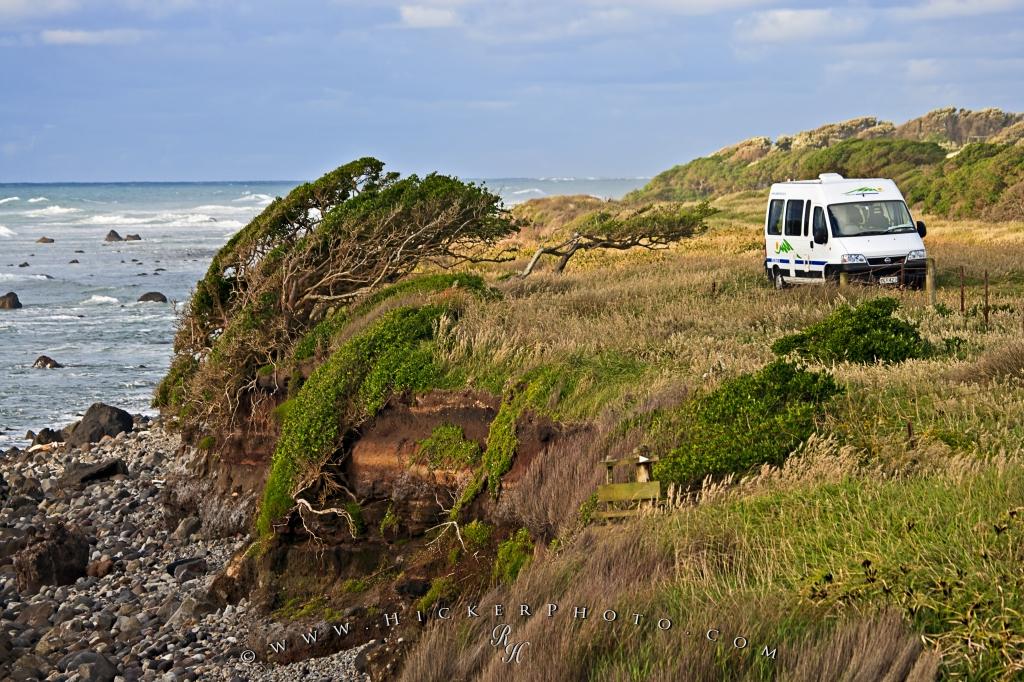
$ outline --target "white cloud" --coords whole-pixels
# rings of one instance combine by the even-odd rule
[[[67,12],[75,9],[79,5],[78,0],[0,0],[0,19],[19,19],[32,17],[47,16]]]
[[[102,45],[123,45],[140,43],[149,34],[145,31],[133,29],[75,30],[53,29],[40,32],[40,39],[43,43],[53,45],[97,46]]]
[[[461,23],[458,13],[451,8],[422,5],[402,5],[399,9],[403,25],[412,28],[443,28],[456,26]]]
[[[893,17],[908,20],[930,20],[977,16],[1010,11],[1024,7],[1024,3],[1020,0],[926,0],[920,4],[890,9]]]
[[[819,39],[829,40],[858,33],[868,24],[864,17],[835,11],[830,9],[777,9],[753,13],[738,20],[735,25],[736,36],[740,41],[756,43],[783,43]]]

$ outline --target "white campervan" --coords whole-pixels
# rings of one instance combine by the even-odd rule
[[[927,231],[923,222],[914,223],[904,198],[894,182],[888,179],[846,179],[835,173],[826,173],[813,180],[776,183],[771,186],[765,222],[765,271],[778,289],[794,282],[822,282],[838,278],[841,272],[881,284],[920,287],[924,280],[926,265],[926,253],[922,239]]]

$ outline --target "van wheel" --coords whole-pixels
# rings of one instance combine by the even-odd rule
[[[780,290],[785,289],[787,285],[781,271],[777,266],[773,270],[773,285],[776,290]]]

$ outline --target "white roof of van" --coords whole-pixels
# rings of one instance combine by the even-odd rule
[[[885,200],[904,200],[894,180],[882,178],[859,178],[849,179],[835,173],[823,173],[815,180],[800,180],[775,183],[771,186],[770,197],[815,197],[824,202],[831,203],[861,201],[872,199]]]

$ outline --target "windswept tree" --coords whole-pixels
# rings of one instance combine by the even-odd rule
[[[572,236],[559,244],[552,246],[540,246],[523,271],[521,276],[526,277],[534,270],[541,257],[549,255],[559,258],[554,271],[561,273],[576,252],[594,249],[626,250],[634,248],[659,249],[666,248],[672,244],[700,233],[707,229],[706,219],[718,211],[705,202],[692,206],[684,206],[676,204],[662,205],[649,205],[616,213],[605,210],[597,211],[583,216],[572,227]]]
[[[518,228],[499,198],[482,187],[440,174],[402,176],[384,170],[384,163],[367,157],[345,165],[271,203],[217,253],[184,312],[175,341],[175,357],[170,371],[158,391],[156,404],[177,414],[187,427],[200,427],[207,432],[231,426],[257,380],[257,370],[285,358],[297,340],[328,314],[429,262],[446,268],[463,262],[503,259],[492,247]]]

